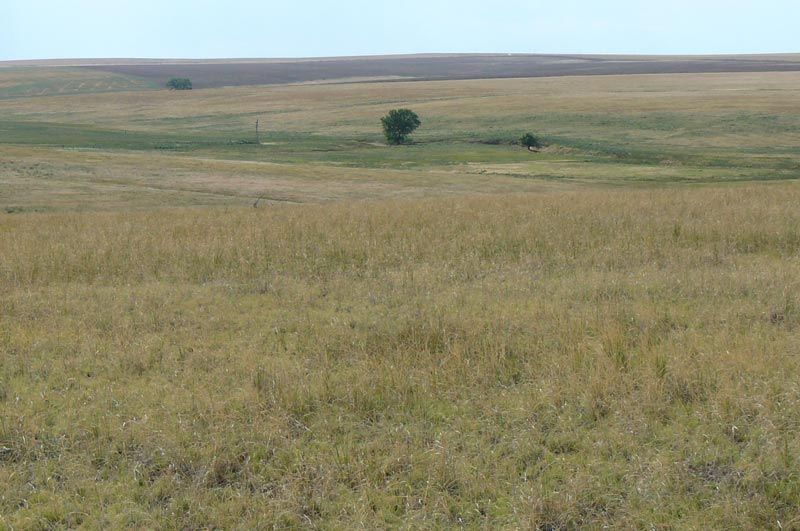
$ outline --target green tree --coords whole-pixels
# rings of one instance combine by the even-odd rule
[[[416,113],[408,109],[394,109],[381,119],[383,129],[387,142],[392,145],[398,145],[406,142],[409,135],[417,129],[421,124],[419,117]]]
[[[192,83],[190,79],[186,78],[173,78],[167,83],[167,87],[174,90],[192,90]]]
[[[536,136],[531,133],[526,133],[520,138],[520,143],[527,148],[532,151],[537,150],[543,147],[543,142]]]

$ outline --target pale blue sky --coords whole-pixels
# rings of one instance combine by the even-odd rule
[[[372,0],[300,0],[280,2],[265,0],[0,0],[0,59],[113,57],[196,58],[231,57],[298,57],[433,52],[628,53],[656,54],[800,52],[800,0],[493,0],[398,0],[387,2]]]

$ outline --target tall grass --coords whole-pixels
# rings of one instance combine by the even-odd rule
[[[501,196],[238,209],[0,216],[0,525],[17,528],[98,527],[514,527],[552,529],[578,527],[800,527],[799,437],[800,189],[791,183],[776,186],[583,192],[546,196]]]

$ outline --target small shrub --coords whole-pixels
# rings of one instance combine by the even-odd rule
[[[173,90],[192,90],[192,83],[190,79],[186,78],[173,78],[167,83],[167,87]]]
[[[528,150],[535,151],[545,146],[544,145],[541,139],[531,133],[527,133],[522,136],[520,140],[520,144],[526,147]]]

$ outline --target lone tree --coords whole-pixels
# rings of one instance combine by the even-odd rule
[[[536,151],[543,147],[543,142],[536,136],[531,133],[527,133],[522,136],[520,140],[520,144],[524,146],[530,151]]]
[[[394,109],[381,119],[385,136],[388,143],[392,145],[399,145],[405,143],[409,135],[417,129],[421,124],[419,117],[416,113],[408,109]]]
[[[190,79],[186,78],[173,78],[167,83],[167,87],[173,90],[192,90],[192,84]]]

